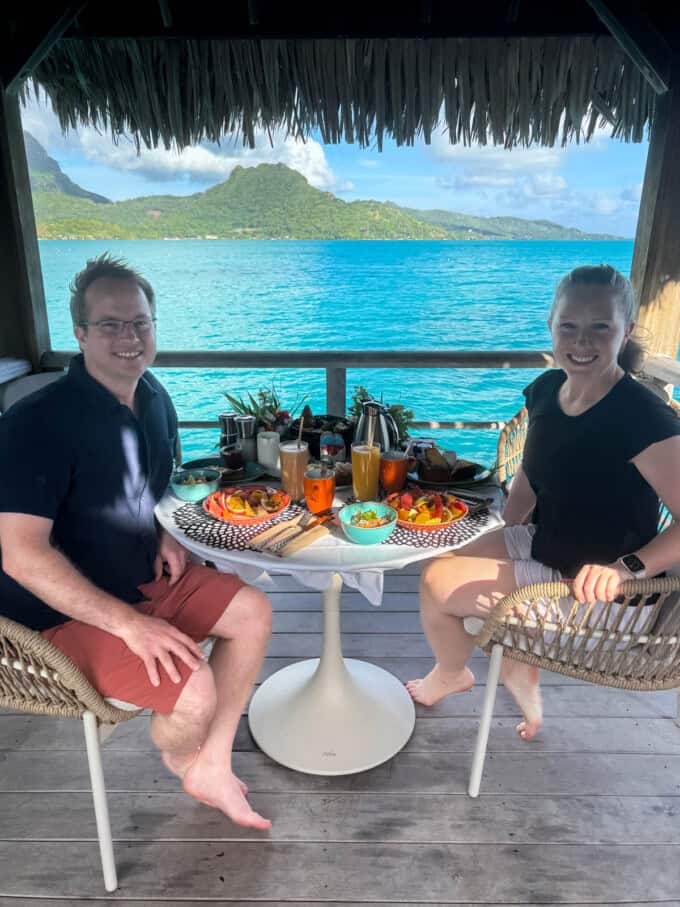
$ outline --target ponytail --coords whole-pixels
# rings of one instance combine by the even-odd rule
[[[637,374],[641,372],[646,356],[646,349],[640,339],[633,336],[626,342],[617,359],[618,364],[626,373]]]

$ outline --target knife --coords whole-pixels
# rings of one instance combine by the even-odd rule
[[[310,531],[320,527],[326,522],[332,518],[333,514],[324,512],[315,519],[303,526],[298,525],[283,533],[274,537],[262,547],[259,550],[269,553],[278,553],[287,543],[297,539]]]
[[[305,515],[304,511],[289,520],[283,521],[255,535],[250,541],[249,546],[257,549],[261,549],[265,547],[274,540],[275,537],[289,529],[296,527]]]
[[[323,525],[316,525],[308,531],[304,530],[280,548],[278,546],[275,552],[278,557],[286,557],[294,554],[313,543],[320,538],[329,534],[329,529]]]

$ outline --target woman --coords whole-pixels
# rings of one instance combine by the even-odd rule
[[[462,623],[465,616],[485,616],[497,601],[519,585],[573,578],[573,594],[578,601],[614,601],[623,580],[656,576],[680,561],[680,420],[665,403],[629,375],[641,359],[641,347],[632,339],[634,299],[631,284],[614,268],[604,265],[575,269],[559,283],[548,321],[557,369],[545,372],[524,390],[530,421],[522,466],[514,478],[504,514],[505,525],[457,552],[428,562],[421,579],[421,615],[425,633],[437,659],[434,669],[424,678],[406,684],[415,701],[430,706],[450,694],[470,689],[475,679],[466,664],[474,646]],[[542,711],[537,668],[504,659],[503,678],[525,716],[516,729],[522,738],[531,739],[541,725]],[[657,536],[659,498],[673,515],[674,524]]]

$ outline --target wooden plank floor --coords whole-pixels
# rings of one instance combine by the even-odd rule
[[[86,762],[79,722],[0,713],[0,905],[51,907],[107,903],[204,905],[207,901],[227,904],[374,905],[485,904],[680,904],[680,729],[675,725],[676,693],[640,694],[598,688],[555,675],[543,676],[546,723],[539,737],[527,745],[514,732],[518,711],[503,689],[499,690],[480,799],[471,801],[465,793],[487,668],[484,656],[472,659],[478,683],[472,692],[448,699],[431,710],[419,708],[415,733],[403,751],[388,763],[364,774],[335,778],[302,775],[277,766],[255,748],[244,717],[237,737],[235,769],[251,786],[253,806],[274,821],[271,833],[249,833],[186,797],[162,765],[149,740],[146,718],[121,726],[103,748],[120,888],[114,897],[104,895]],[[381,664],[404,681],[428,670],[432,660],[419,627],[416,567],[410,573],[387,576],[383,608],[373,608],[357,592],[343,594],[343,642],[345,654]],[[275,609],[274,634],[261,680],[298,658],[319,655],[322,625],[320,596],[287,578],[272,596]]]

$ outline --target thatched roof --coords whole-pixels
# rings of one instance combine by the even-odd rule
[[[324,142],[356,141],[363,146],[390,135],[398,144],[412,144],[421,134],[428,143],[434,130],[446,130],[451,142],[512,145],[548,144],[590,139],[602,111],[608,117],[615,135],[629,141],[642,141],[653,114],[655,94],[631,60],[609,36],[592,36],[463,38],[431,37],[363,37],[315,39],[106,39],[65,37],[58,41],[34,72],[35,82],[47,93],[64,129],[87,124],[130,135],[148,147],[175,142],[181,147],[238,131],[251,146],[257,129],[282,129],[298,137],[318,129]]]

